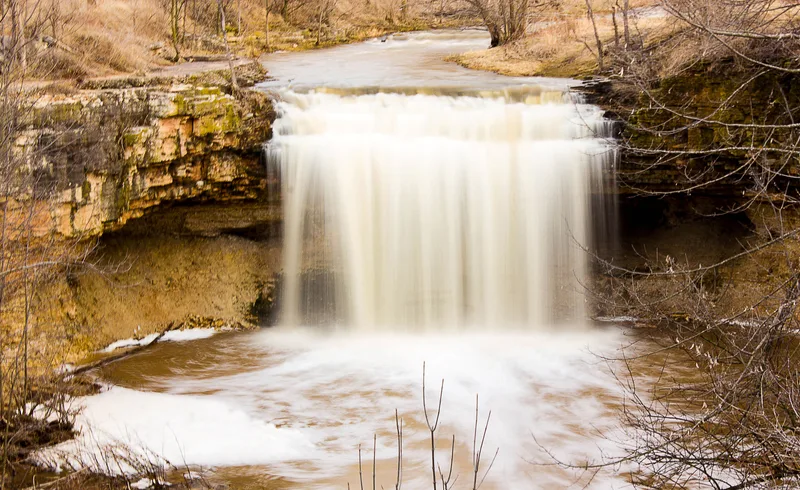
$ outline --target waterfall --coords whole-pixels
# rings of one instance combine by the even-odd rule
[[[441,95],[402,93],[283,93],[267,158],[280,173],[285,222],[282,321],[289,324],[333,323],[355,329],[416,330],[542,328],[561,322],[581,323],[585,317],[585,288],[594,214],[607,214],[602,202],[615,154],[607,141],[610,129],[599,108],[575,102],[569,95],[530,89],[526,91]]]

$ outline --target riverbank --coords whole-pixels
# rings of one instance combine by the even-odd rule
[[[558,77],[583,79],[598,75],[599,63],[597,48],[598,36],[602,45],[606,65],[616,63],[615,59],[624,48],[623,14],[610,3],[595,2],[593,17],[587,17],[585,9],[581,12],[578,6],[567,12],[551,17],[545,16],[533,24],[522,38],[503,46],[451,56],[449,60],[467,68],[490,71],[507,76],[529,76]],[[654,2],[643,0],[631,3],[628,19],[631,30],[635,32],[635,44],[653,45],[672,34],[675,27],[664,11],[652,6]]]
[[[267,194],[269,180],[262,159],[262,144],[269,138],[274,112],[268,95],[247,88],[267,77],[261,64],[237,66],[238,91],[232,89],[229,70],[84,81],[80,87],[57,84],[32,89],[19,100],[20,115],[10,154],[35,170],[32,198],[4,201],[0,218],[4,222],[2,276],[5,286],[0,317],[0,343],[7,354],[2,368],[36,382],[36,387],[49,393],[61,383],[62,365],[80,363],[97,350],[116,341],[133,337],[142,338],[172,328],[242,325],[252,328],[259,320],[256,305],[266,311],[271,300],[269,285],[279,270],[280,252],[275,240],[280,219],[279,202],[271,202]]]
[[[37,38],[30,40],[30,63],[24,78],[29,81],[84,80],[125,75],[140,76],[158,69],[170,68],[185,61],[226,63],[228,55],[236,59],[256,59],[265,52],[307,50],[355,42],[396,32],[464,26],[475,22],[449,12],[433,12],[419,6],[402,6],[398,2],[379,0],[372,2],[301,2],[294,0],[266,3],[261,0],[243,0],[225,3],[221,12],[215,2],[162,2],[158,0],[105,0],[98,2],[67,0],[48,7],[37,7],[37,14],[47,21],[29,21]],[[270,7],[268,30],[266,6]]]

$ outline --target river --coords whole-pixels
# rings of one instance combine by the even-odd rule
[[[609,360],[632,341],[626,327],[591,321],[584,289],[589,263],[583,247],[591,247],[614,210],[607,199],[615,155],[601,111],[569,93],[570,80],[507,77],[468,70],[444,60],[445,56],[487,46],[490,38],[482,31],[442,31],[399,35],[348,46],[303,53],[277,53],[262,59],[274,78],[260,86],[279,97],[275,136],[268,149],[270,164],[283,181],[285,274],[280,325],[254,333],[227,333],[189,342],[160,344],[101,370],[108,387],[103,393],[81,400],[80,438],[57,448],[62,458],[116,472],[166,460],[181,474],[189,472],[237,488],[359,488],[359,446],[365,488],[371,488],[374,457],[379,488],[395,487],[397,476],[397,414],[402,424],[403,489],[431,488],[431,443],[423,409],[423,364],[428,412],[434,419],[442,380],[441,424],[436,433],[436,458],[446,478],[454,439],[454,488],[472,488],[477,396],[478,440],[491,410],[479,474],[484,489],[626,488],[625,468],[608,468],[593,476],[554,465],[554,458],[578,465],[614,454],[626,435],[616,418],[624,396]],[[123,465],[98,456],[100,447],[126,447]]]

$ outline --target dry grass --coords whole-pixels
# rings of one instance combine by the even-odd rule
[[[646,48],[638,53],[647,58],[647,63],[631,64],[629,59],[617,64],[617,55],[624,55],[615,45],[614,27],[610,11],[616,0],[592,0],[599,33],[605,48],[607,66],[637,70],[637,76],[654,79],[678,74],[700,63],[712,65],[717,61],[731,58],[732,48],[754,59],[783,63],[796,58],[800,43],[792,40],[783,40],[779,43],[742,37],[727,38],[724,43],[666,12],[658,16],[648,15],[633,15],[631,29],[637,45]],[[585,0],[568,0],[558,11],[542,22],[524,38],[510,45],[495,49],[469,53],[453,58],[466,67],[519,76],[541,75],[546,76],[580,77],[596,74],[598,69],[596,46],[592,24],[586,16]],[[764,1],[758,3],[765,11],[759,15],[752,4],[733,1],[723,1],[707,4],[707,10],[694,13],[696,20],[721,31],[773,34],[779,32],[795,32],[800,21],[800,7],[795,3],[784,0]],[[654,7],[659,3],[653,0],[631,0],[631,8]],[[618,30],[622,31],[622,19],[617,15]],[[682,0],[674,0],[674,4],[680,6]]]
[[[587,76],[597,71],[598,63],[593,26],[586,14],[585,2],[570,0],[560,10],[538,24],[521,40],[499,48],[468,53],[452,58],[458,63],[469,68],[485,70],[513,76],[543,76],[576,77]],[[643,39],[645,43],[662,39],[674,31],[674,23],[663,17],[633,16],[631,20],[631,34]],[[607,49],[612,49],[615,43],[614,26],[610,12],[614,4],[612,0],[593,0],[599,35]],[[657,2],[651,0],[631,0],[631,8],[651,7]],[[618,15],[617,20],[619,32],[622,37],[622,18]]]
[[[164,0],[98,0],[94,6],[85,0],[42,0],[42,11],[58,20],[49,23],[45,34],[57,38],[66,47],[42,51],[34,64],[34,77],[41,79],[76,79],[145,71],[172,64],[174,51],[170,43],[168,19]],[[456,0],[448,0],[443,12],[441,0],[407,0],[405,11],[401,10],[402,0],[337,0],[319,24],[317,1],[289,0],[296,6],[285,20],[277,13],[282,0],[272,0],[273,8],[270,25],[270,42],[272,50],[303,50],[361,40],[390,32],[473,24],[475,20],[465,17]],[[529,37],[507,48],[464,56],[460,61],[467,66],[515,74],[530,74],[542,71],[541,65],[553,65],[552,61],[568,64],[572,59],[582,72],[591,70],[591,55],[583,43],[591,38],[583,0],[564,0],[556,11],[550,11],[548,21],[558,23],[549,27],[541,27]],[[257,57],[265,51],[265,2],[261,0],[241,0],[241,24],[237,9],[238,1],[230,1],[228,10],[229,42],[238,56]],[[224,45],[217,29],[215,2],[210,0],[189,0],[185,25],[186,39],[182,48],[183,57],[224,53]],[[608,16],[615,0],[593,0],[605,37],[611,28]],[[651,5],[654,0],[630,0],[633,8]]]
[[[32,75],[38,79],[78,79],[144,71],[173,64],[174,50],[170,42],[169,20],[164,0],[97,0],[95,6],[84,0],[39,0],[40,15],[49,19],[42,35],[54,37],[62,43],[60,47],[47,49],[38,44]],[[360,40],[393,32],[465,23],[463,19],[448,17],[444,23],[436,15],[438,11],[435,0],[408,0],[405,14],[401,10],[401,0],[339,0],[323,5],[333,5],[332,9],[326,10],[323,22],[319,23],[317,1],[290,0],[295,6],[288,21],[277,13],[282,0],[272,0],[273,7],[270,19],[270,41],[273,50],[289,50],[308,49]],[[265,51],[265,25],[266,13],[264,0],[227,1],[227,22],[231,47],[238,56],[257,57]],[[219,33],[215,0],[188,0],[182,54],[185,58],[201,55],[219,55],[224,53],[224,44]],[[241,4],[241,18],[236,6]]]
[[[773,40],[742,37],[730,37],[718,38],[676,17],[675,23],[681,23],[682,29],[675,29],[675,34],[666,39],[650,53],[648,62],[649,76],[662,77],[678,74],[701,63],[709,65],[708,69],[712,69],[715,63],[733,58],[738,60],[737,67],[747,70],[748,62],[743,62],[745,57],[779,65],[790,62],[797,68],[797,54],[800,50],[800,42],[796,39]],[[709,28],[722,31],[747,33],[755,36],[797,32],[797,27],[800,23],[800,6],[796,2],[785,0],[755,0],[751,3],[744,3],[731,0],[721,0],[700,14],[695,14],[694,19]],[[680,9],[681,1],[675,3]],[[734,50],[740,54],[734,56]]]
[[[51,73],[39,71],[34,74],[41,78],[80,78],[88,76],[98,76],[142,70],[165,64],[166,60],[148,48],[157,42],[164,40],[167,32],[167,20],[158,0],[99,0],[95,6],[89,6],[85,0],[60,0],[58,5],[60,21],[55,29],[51,27],[44,33],[56,38],[65,45],[65,49],[54,48],[46,51],[48,56],[58,58],[60,62]]]

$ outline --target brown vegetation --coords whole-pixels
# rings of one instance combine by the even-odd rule
[[[58,237],[52,226],[51,213],[61,191],[51,172],[59,169],[38,166],[39,156],[23,151],[17,142],[36,101],[20,90],[30,70],[41,67],[40,60],[35,56],[38,44],[51,24],[48,18],[37,16],[45,4],[33,1],[4,0],[0,6],[0,25],[5,33],[0,60],[0,203],[0,488],[10,488],[15,480],[16,463],[40,445],[57,442],[70,428],[66,396],[74,387],[63,379],[65,374],[57,370],[63,359],[63,346],[77,333],[74,325],[67,323],[50,325],[33,311],[46,311],[51,301],[41,295],[41,286],[57,273],[65,273],[87,265],[85,260],[92,247],[78,239],[66,241]],[[55,131],[51,143],[55,151],[61,143]]]
[[[41,79],[77,79],[150,70],[176,61],[220,57],[226,53],[226,40],[235,56],[253,57],[272,50],[307,49],[374,37],[390,32],[466,23],[459,11],[448,8],[443,10],[438,0],[377,0],[368,2],[352,0],[100,0],[89,2],[85,0],[28,0],[27,16],[43,26],[34,33],[29,33],[31,40],[26,49],[32,61],[32,69],[26,76]],[[12,23],[5,23],[3,35],[11,35]]]
[[[586,1],[567,0],[541,11],[532,21],[525,35],[499,48],[467,53],[453,58],[458,63],[469,68],[486,70],[512,76],[552,76],[571,77],[588,76],[596,72],[599,64],[598,41],[604,48],[601,52],[617,45],[638,42],[654,42],[668,36],[676,24],[658,15],[656,11],[642,10],[659,4],[656,0],[633,0],[626,2],[627,10],[616,0],[592,0],[587,4],[591,7],[592,15],[588,13]]]

